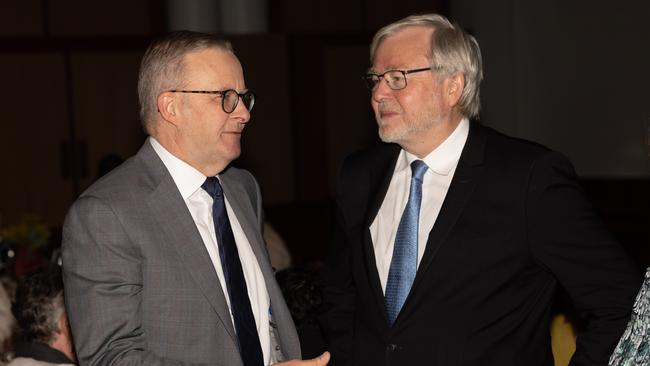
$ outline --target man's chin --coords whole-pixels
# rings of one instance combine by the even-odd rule
[[[392,143],[395,141],[381,134],[379,134],[380,140],[385,143]]]
[[[230,160],[231,162],[235,160],[240,157],[241,153],[241,150],[236,150],[238,151],[232,151],[230,155]]]
[[[402,134],[398,131],[389,131],[380,127],[378,133],[381,140],[386,143],[396,143],[402,138]]]
[[[223,151],[222,149],[222,154],[225,158],[231,162],[235,160],[240,157],[241,153],[241,148],[238,144],[237,146],[230,146],[227,150]]]

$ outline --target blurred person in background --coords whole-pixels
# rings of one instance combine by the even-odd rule
[[[613,353],[610,359],[609,366],[645,366],[650,365],[650,268],[647,268],[644,282],[637,296],[634,306],[631,318],[625,331]]]
[[[14,297],[16,284],[14,274],[14,263],[15,253],[10,243],[0,236],[0,363],[13,357],[13,337],[15,322],[11,308]]]
[[[300,340],[303,357],[308,358],[316,357],[321,354],[326,350],[325,343],[321,328],[318,322],[318,311],[322,303],[322,296],[320,282],[317,272],[313,270],[294,268],[287,268],[276,273],[276,278],[285,298],[286,302],[295,324]]]
[[[73,343],[65,307],[61,271],[59,266],[51,266],[47,268],[26,276],[18,284],[12,309],[17,325],[17,332],[14,347],[15,358],[10,362],[8,366],[38,366],[61,365],[74,365],[76,359],[73,349]]]

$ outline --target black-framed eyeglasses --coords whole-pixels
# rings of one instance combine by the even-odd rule
[[[382,77],[386,82],[390,89],[395,90],[399,90],[404,89],[407,85],[407,80],[406,75],[420,72],[429,71],[433,69],[431,66],[426,68],[422,68],[407,70],[389,70],[381,74],[368,73],[362,77],[366,84],[369,90],[374,91],[377,87]]]
[[[222,108],[224,112],[230,114],[236,109],[240,98],[249,112],[252,110],[255,102],[255,94],[250,90],[243,93],[239,93],[232,89],[223,90],[223,91],[214,91],[192,90],[171,90],[168,92],[181,93],[206,94],[219,95],[222,99]]]

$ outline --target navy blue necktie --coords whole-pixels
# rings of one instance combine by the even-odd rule
[[[208,177],[201,187],[213,197],[213,217],[220,257],[230,302],[230,306],[239,343],[240,354],[245,366],[263,366],[263,356],[256,325],[238,252],[226,209],[222,187],[216,177]]]
[[[393,325],[409,293],[415,277],[417,269],[418,243],[419,218],[422,195],[422,187],[423,177],[428,167],[422,160],[416,160],[411,163],[412,174],[409,197],[397,230],[385,293],[385,299],[389,323]]]

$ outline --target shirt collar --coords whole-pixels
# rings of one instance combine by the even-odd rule
[[[206,180],[206,176],[190,165],[175,156],[162,146],[155,138],[150,136],[148,139],[153,148],[162,161],[172,177],[184,200],[190,197],[193,193],[197,191]]]
[[[56,364],[71,365],[75,363],[68,358],[65,354],[58,350],[53,348],[46,344],[38,342],[31,343],[25,342],[17,341],[14,347],[15,356],[18,357],[31,358],[35,360]]]
[[[469,130],[469,119],[463,118],[453,132],[435,149],[422,159],[426,164],[430,170],[439,175],[445,176],[454,170],[459,160],[468,136]],[[407,169],[414,160],[418,160],[418,157],[402,149],[396,170]]]

